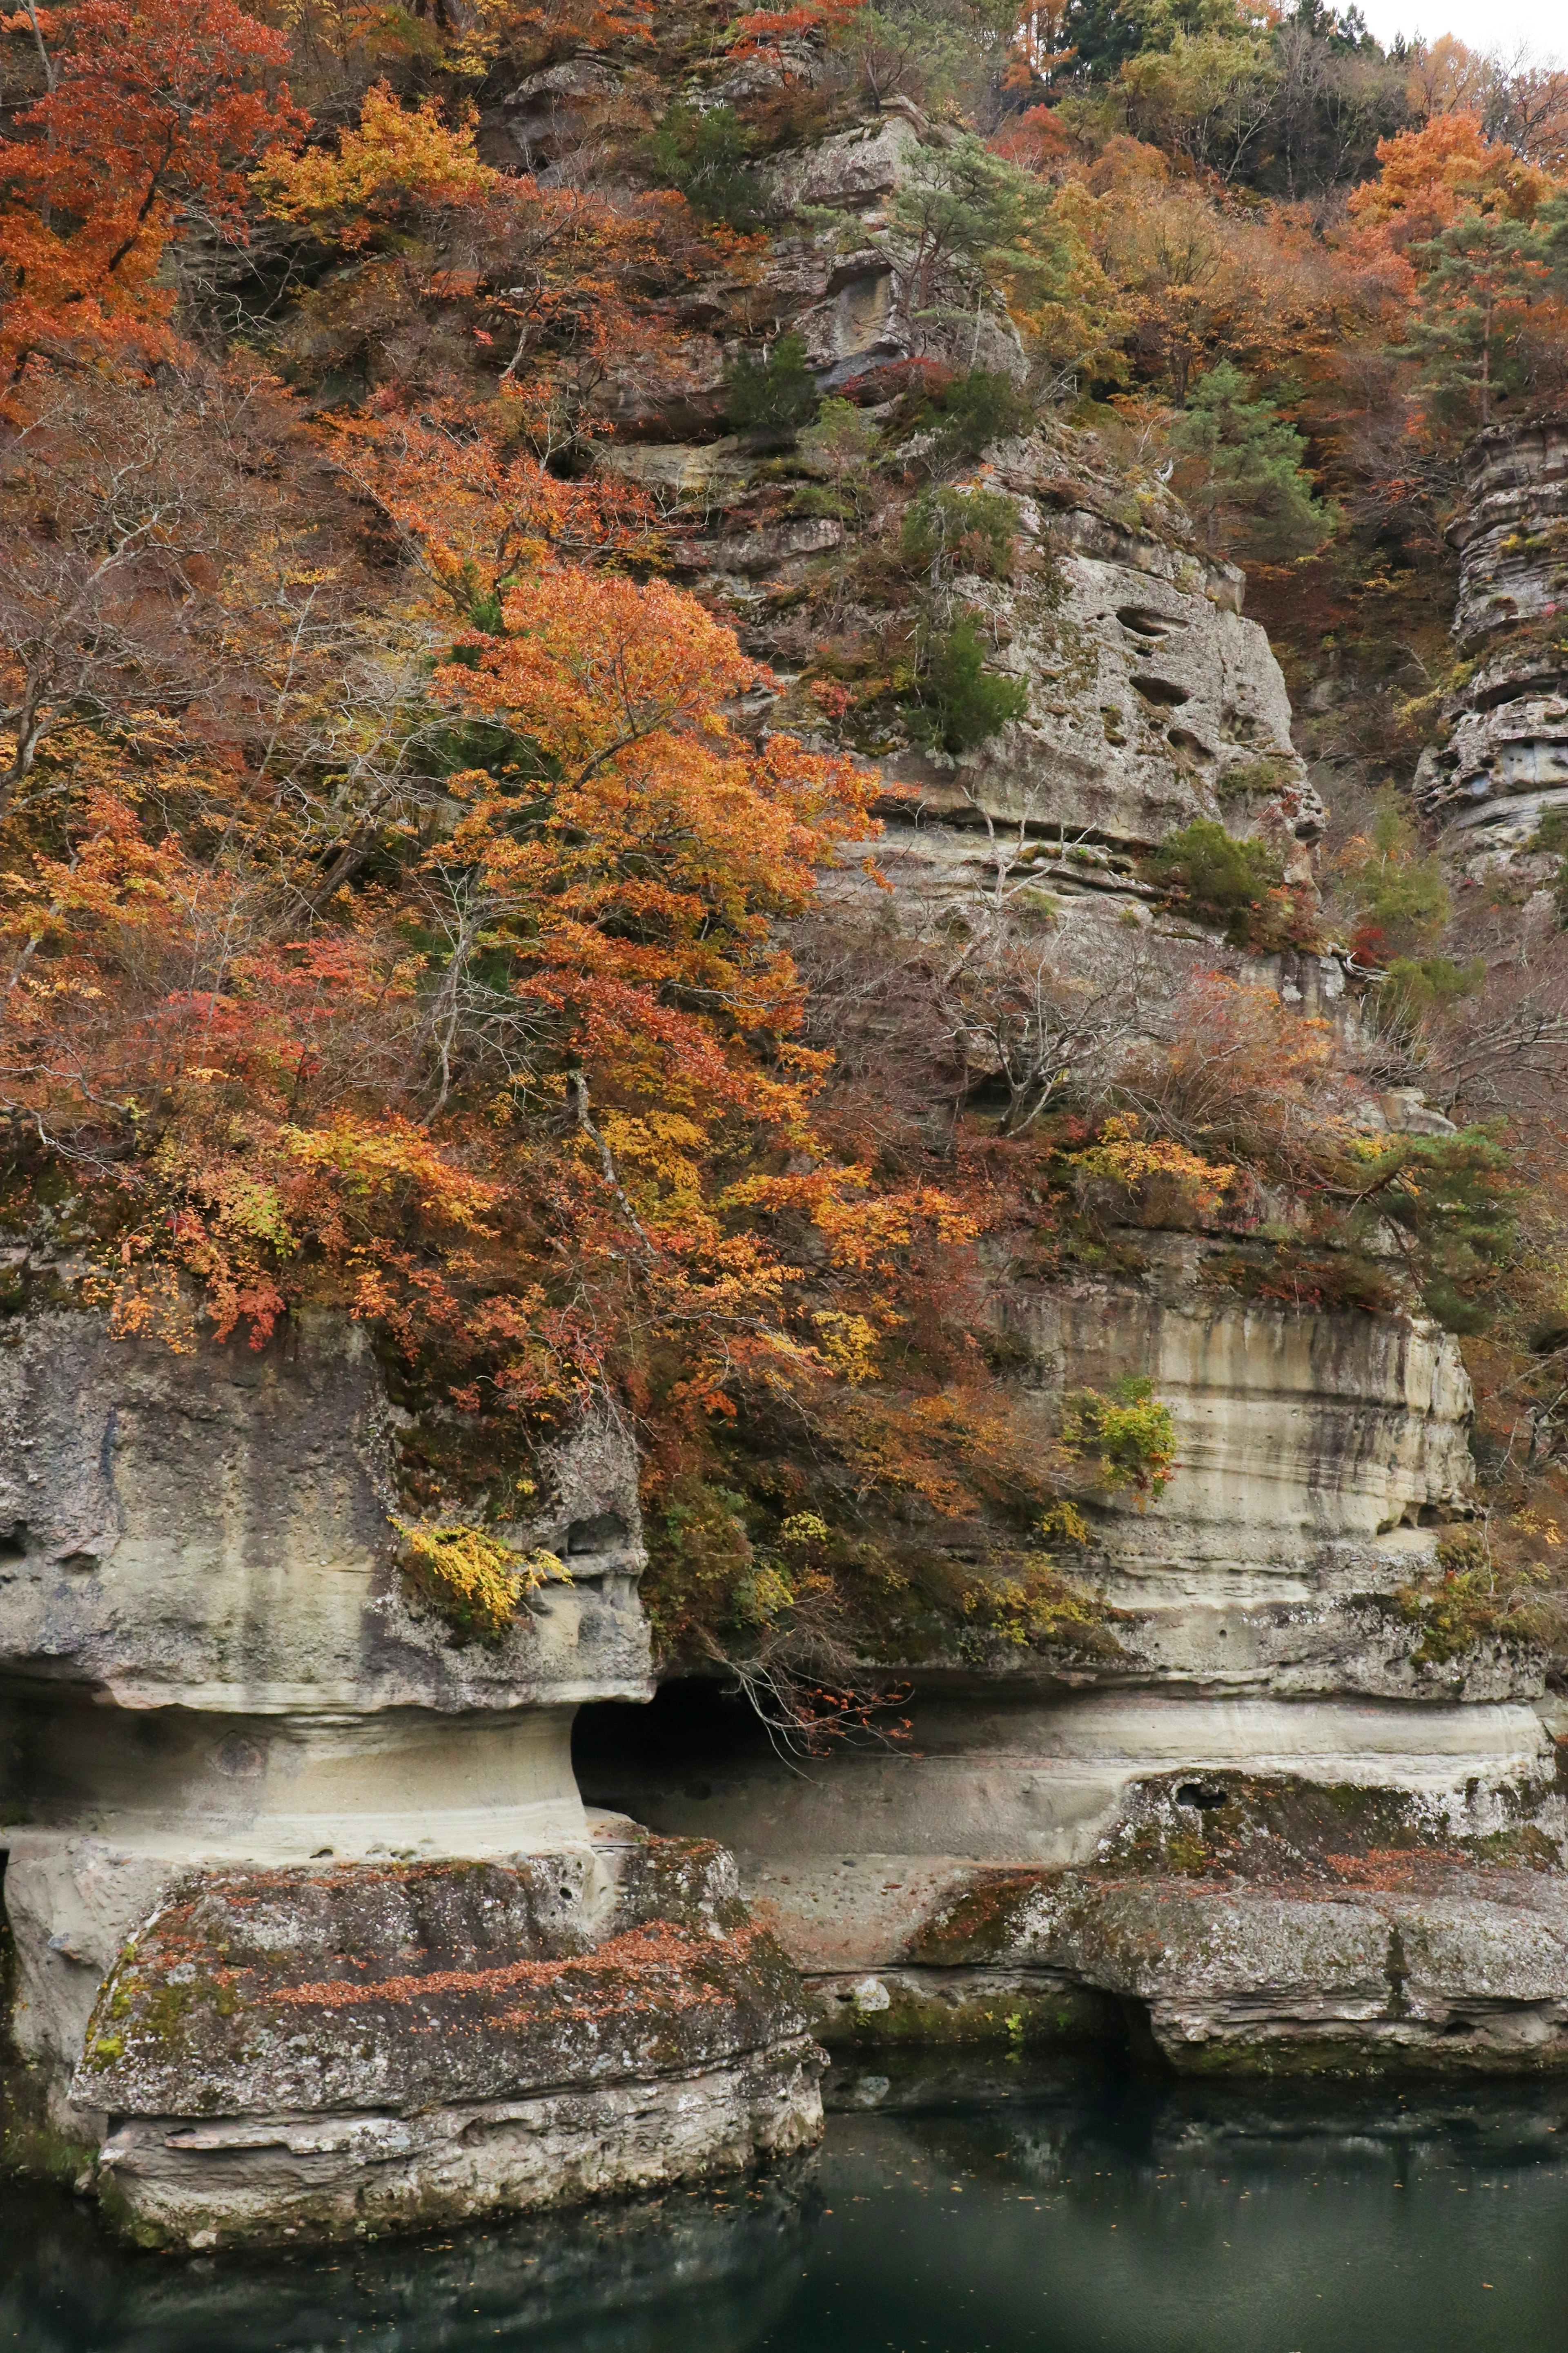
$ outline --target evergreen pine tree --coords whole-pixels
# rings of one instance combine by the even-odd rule
[[[1447,423],[1488,425],[1498,404],[1533,388],[1536,330],[1568,292],[1568,197],[1558,195],[1528,224],[1504,213],[1467,210],[1434,238],[1413,248],[1411,258],[1423,273],[1419,309],[1405,352],[1422,362],[1422,386],[1432,415]]]
[[[1334,532],[1335,511],[1315,498],[1302,461],[1307,444],[1268,401],[1250,399],[1248,379],[1230,361],[1220,361],[1199,381],[1172,433],[1177,465],[1174,486],[1199,522],[1205,546],[1229,555],[1268,562],[1289,562],[1315,553]]]

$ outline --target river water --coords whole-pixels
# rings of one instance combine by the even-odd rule
[[[0,2353],[320,2353],[340,2346],[374,2353],[1563,2353],[1568,2347],[1568,2086],[1518,2092],[1493,2084],[1352,2094],[1180,2087],[1004,2062],[979,2065],[886,2060],[834,2070],[828,2137],[818,2155],[763,2179],[408,2242],[254,2261],[132,2256],[108,2242],[90,2206],[0,2182]]]

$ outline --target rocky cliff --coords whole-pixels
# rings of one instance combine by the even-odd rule
[[[1531,2065],[1568,2057],[1568,1915],[1557,1868],[1563,1815],[1540,1659],[1518,1642],[1428,1641],[1419,1600],[1471,1502],[1468,1386],[1457,1343],[1394,1286],[1381,1304],[1290,1303],[1268,1275],[1280,1236],[1256,1217],[1107,1231],[1100,1266],[1014,1286],[1000,1303],[1018,1395],[1047,1444],[1064,1393],[1145,1375],[1175,1416],[1175,1475],[1154,1504],[1092,1494],[1083,1580],[1109,1613],[1100,1655],[878,1658],[907,1676],[908,1739],[819,1762],[780,1759],[707,1715],[660,1739],[609,1714],[584,1732],[587,1787],[664,1831],[710,1831],[738,1852],[744,1887],[816,1985],[826,2030],[858,2036],[1101,2030],[1095,2000],[1131,2004],[1179,2066]],[[1091,437],[1062,428],[991,446],[960,484],[1008,496],[1034,569],[961,582],[1026,706],[980,746],[951,754],[886,744],[889,943],[939,918],[958,933],[1005,902],[1056,973],[1111,1000],[1135,964],[1138,1030],[1159,1031],[1195,976],[1216,971],[1354,1038],[1360,982],[1352,958],[1318,944],[1237,946],[1205,911],[1160,888],[1148,854],[1198,820],[1268,847],[1282,881],[1309,894],[1322,813],[1291,743],[1289,700],[1264,633],[1243,617],[1240,575],[1206,559],[1158,484],[1132,485]],[[1519,534],[1541,545],[1563,468],[1555,428],[1491,438],[1470,522],[1461,628],[1476,640],[1479,666],[1449,747],[1423,765],[1426,793],[1490,797],[1480,820],[1533,823],[1551,795],[1553,659],[1531,637],[1488,652],[1501,578],[1548,635],[1552,599],[1516,560]],[[830,670],[791,617],[843,554],[841,542],[745,534],[759,463],[732,443],[721,453],[622,448],[614,464],[704,505],[698,576],[783,668],[785,713]],[[1366,1127],[1445,1127],[1409,1092],[1361,1101]],[[878,313],[876,362],[916,349],[886,305]]]
[[[0,1699],[5,1711],[5,1904],[14,1947],[12,2136],[23,2152],[76,2165],[140,2238],[195,2245],[303,2232],[361,2232],[677,2178],[796,2146],[816,2130],[816,2061],[788,1962],[745,1915],[726,1858],[584,1810],[569,1759],[572,1717],[582,1700],[648,1692],[635,1458],[616,1423],[586,1422],[551,1457],[530,1517],[506,1532],[552,1562],[526,1612],[499,1637],[466,1641],[399,1566],[393,1444],[399,1419],[358,1329],[324,1315],[263,1349],[114,1341],[89,1312],[47,1309],[14,1318],[0,1361]]]
[[[5,1895],[16,1960],[10,2029],[36,2149],[51,2135],[139,2234],[187,2246],[276,2232],[368,2231],[669,2178],[800,2146],[817,2129],[816,2026],[845,2039],[1137,2035],[1181,2067],[1532,2066],[1568,2061],[1568,1937],[1553,1712],[1528,1643],[1432,1638],[1423,1598],[1471,1503],[1468,1384],[1459,1354],[1373,1233],[1355,1281],[1281,1282],[1296,1206],[1258,1198],[1152,1216],[1108,1195],[1091,1244],[1007,1278],[984,1331],[1019,1426],[1049,1451],[1069,1394],[1145,1379],[1174,1419],[1173,1474],[1156,1500],[1084,1479],[1074,1572],[1093,1641],[963,1640],[857,1662],[906,1691],[907,1736],[802,1762],[715,1707],[683,1723],[652,1706],[634,1450],[607,1411],[555,1447],[524,1510],[485,1498],[486,1525],[545,1565],[524,1614],[493,1639],[463,1638],[397,1559],[399,1412],[353,1328],[305,1315],[263,1349],[117,1339],[79,1307],[26,1307],[0,1349],[0,1699],[5,1710]],[[700,289],[658,364],[606,374],[597,465],[649,493],[675,569],[772,669],[742,716],[875,761],[886,788],[880,840],[824,891],[829,911],[878,909],[891,973],[911,940],[962,936],[997,909],[1075,1003],[1121,1007],[1107,1053],[1169,1039],[1205,975],[1258,996],[1280,1021],[1353,1033],[1361,976],[1316,925],[1312,856],[1324,819],[1294,746],[1286,684],[1235,569],[1206,553],[1168,492],[1095,434],[1047,421],[955,453],[917,402],[954,359],[1021,377],[1017,342],[959,273],[922,311],[907,285],[888,199],[946,134],[901,105],[799,151],[768,184],[768,256]],[[1421,789],[1464,825],[1535,828],[1561,769],[1562,675],[1549,572],[1568,443],[1552,426],[1483,443],[1460,621],[1479,661]],[[760,320],[798,332],[818,392],[850,394],[886,443],[870,490],[792,432],[726,432],[726,374]],[[614,89],[576,66],[519,91],[505,134],[529,157],[564,156]],[[962,613],[1005,717],[975,729],[934,703],[919,642]],[[1160,859],[1195,828],[1244,875],[1236,920]],[[1418,1102],[1361,1092],[1362,1132],[1422,1124]]]
[[[1479,437],[1470,449],[1466,495],[1448,533],[1462,565],[1454,634],[1463,659],[1459,683],[1443,706],[1440,738],[1422,756],[1415,780],[1416,800],[1426,814],[1445,823],[1449,862],[1469,881],[1552,847],[1546,818],[1568,799],[1568,419],[1548,417],[1493,428]]]

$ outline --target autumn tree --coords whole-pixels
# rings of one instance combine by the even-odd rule
[[[183,704],[205,688],[220,659],[226,624],[216,586],[226,550],[265,523],[271,502],[247,482],[239,457],[248,437],[244,386],[185,382],[171,372],[156,390],[143,381],[89,372],[62,379],[36,375],[0,432],[0,503],[8,555],[0,574],[0,739],[9,739],[0,769],[0,807],[31,788],[41,750],[67,724],[118,726],[166,700]]]
[[[21,136],[5,142],[0,167],[0,370],[14,386],[30,354],[67,357],[94,347],[144,357],[168,350],[174,295],[159,273],[169,243],[195,223],[232,242],[247,237],[245,168],[268,147],[297,138],[305,120],[274,79],[288,62],[288,42],[228,0],[74,0],[74,5],[28,13],[36,30],[46,88],[16,119]]]

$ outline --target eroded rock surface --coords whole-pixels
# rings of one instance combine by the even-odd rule
[[[938,767],[896,762],[893,773],[919,781],[926,807],[943,815],[982,811],[1047,843],[1148,850],[1198,818],[1220,821],[1238,836],[1259,830],[1278,846],[1293,880],[1310,875],[1300,854],[1321,837],[1324,814],[1291,743],[1289,697],[1264,630],[1241,617],[1242,575],[1184,544],[1183,516],[1173,507],[1141,529],[1108,512],[1112,490],[1082,451],[1037,440],[999,445],[984,482],[1015,493],[1025,537],[1050,553],[1053,585],[1045,592],[973,589],[974,603],[995,612],[1007,641],[997,662],[1027,682],[1029,712],[974,752]]]
[[[1446,819],[1447,860],[1461,877],[1479,881],[1497,865],[1514,867],[1534,850],[1543,818],[1568,805],[1568,417],[1552,417],[1491,428],[1472,444],[1467,498],[1448,534],[1461,553],[1461,585],[1454,633],[1470,671],[1444,708],[1440,738],[1422,754],[1415,780],[1416,801],[1426,814]]]
[[[1469,1389],[1457,1342],[1418,1311],[1394,1258],[1366,1260],[1380,1306],[1295,1304],[1270,1290],[1268,1239],[1218,1217],[1188,1231],[1108,1229],[1101,1263],[1015,1284],[999,1305],[1018,1407],[1049,1440],[1065,1393],[1141,1374],[1173,1412],[1178,1450],[1159,1501],[1089,1493],[1089,1545],[1068,1565],[1105,1611],[1100,1640],[1049,1659],[975,1638],[946,1656],[874,1661],[908,1677],[908,1739],[786,1767],[757,1746],[659,1757],[613,1733],[584,1752],[589,1793],[668,1831],[716,1833],[737,1850],[749,1895],[816,1985],[826,2031],[858,2039],[1119,2031],[1132,2014],[1175,2065],[1548,2063],[1566,2060],[1561,1810],[1540,1658],[1526,1642],[1426,1643],[1419,1597],[1438,1573],[1436,1533],[1472,1510]],[[951,758],[889,752],[885,768],[912,794],[889,808],[878,860],[893,893],[888,929],[957,925],[1025,884],[1055,972],[1108,1000],[1133,972],[1143,1027],[1165,1037],[1198,976],[1271,989],[1286,1010],[1355,1029],[1343,958],[1302,948],[1247,955],[1149,883],[1146,853],[1199,818],[1268,841],[1291,882],[1308,886],[1322,816],[1291,743],[1289,701],[1264,633],[1240,618],[1241,579],[1205,561],[1159,496],[1131,501],[1079,438],[996,445],[972,479],[1011,494],[1044,573],[963,589],[994,621],[998,661],[1027,683],[1029,711],[977,751]],[[1395,1130],[1444,1131],[1418,1098],[1390,1095],[1363,1114]],[[1272,1790],[1220,1854],[1240,1776]],[[986,1913],[985,1937],[949,1936],[946,1924]]]
[[[400,1567],[393,1454],[399,1429],[375,1363],[352,1325],[317,1318],[262,1348],[115,1342],[94,1314],[58,1308],[20,1317],[0,1360],[0,1698],[5,1723],[5,1903],[14,1947],[9,2021],[24,2154],[87,2168],[138,2232],[182,2242],[295,2229],[354,2230],[563,2199],[738,2164],[813,2137],[820,2111],[790,1964],[748,1924],[727,1860],[589,1819],[571,1767],[571,1720],[584,1698],[643,1698],[650,1689],[635,1454],[613,1419],[589,1419],[541,1462],[525,1519],[491,1521],[519,1549],[546,1548],[560,1564],[501,1636],[466,1641]]]
[[[193,2244],[403,2226],[653,2184],[790,2151],[816,2136],[819,2065],[795,1970],[739,1901],[731,1861],[711,1846],[601,1839],[589,1852],[482,1864],[351,1865],[203,1875],[178,1883],[123,1952],[99,1995],[73,2095],[113,2120],[98,2164],[105,2194],[144,2239]]]

